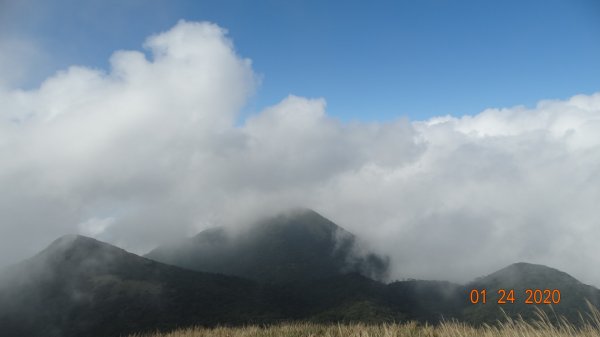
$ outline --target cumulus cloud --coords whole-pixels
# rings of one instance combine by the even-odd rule
[[[391,255],[394,278],[412,277],[466,281],[516,261],[543,263],[565,270],[587,282],[600,285],[600,271],[593,267],[600,263],[596,248],[600,233],[597,212],[600,189],[600,94],[575,96],[567,100],[543,101],[536,106],[486,110],[475,116],[434,118],[424,121],[399,120],[383,123],[344,123],[327,115],[325,100],[291,96],[239,123],[237,114],[258,84],[250,62],[237,54],[225,30],[211,23],[180,22],[168,31],[149,37],[144,45],[149,55],[136,51],[118,51],[113,54],[108,71],[74,66],[50,77],[34,90],[0,89],[0,264],[10,263],[33,253],[60,235],[77,231],[142,254],[158,244],[216,225],[243,225],[260,216],[293,207],[311,207],[362,237],[375,251]]]

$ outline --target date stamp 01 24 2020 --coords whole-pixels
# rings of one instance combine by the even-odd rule
[[[525,289],[524,304],[556,304],[560,303],[561,297],[561,292],[557,289]],[[497,304],[512,304],[516,301],[514,289],[498,289],[497,294]],[[488,293],[486,289],[474,289],[470,291],[469,299],[471,304],[486,304],[488,299]]]

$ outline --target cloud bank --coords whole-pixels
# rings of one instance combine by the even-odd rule
[[[468,280],[517,261],[541,262],[568,272],[586,282],[600,285],[600,254],[596,253],[600,234],[600,93],[576,96],[566,100],[542,101],[534,108],[518,107],[486,110],[477,115],[458,118],[448,116],[422,121],[399,120],[383,123],[345,123],[327,116],[325,100],[291,96],[239,123],[239,111],[259,85],[250,61],[238,55],[223,29],[213,24],[181,21],[170,30],[147,38],[143,51],[117,51],[111,57],[108,71],[75,66],[55,74],[33,90],[0,89],[0,265],[10,263],[36,252],[61,234],[78,232],[142,253],[168,240],[195,233],[208,226],[245,224],[257,217],[296,206],[312,208],[365,239],[375,251],[391,255],[393,277]]]

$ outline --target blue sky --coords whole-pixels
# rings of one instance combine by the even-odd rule
[[[39,1],[27,0],[19,1],[0,1],[0,36],[32,41],[43,56],[38,59],[20,85],[32,88],[51,73],[75,64],[107,69],[109,56],[117,49],[140,49],[146,36],[170,29],[179,19],[214,22],[228,30],[238,52],[253,61],[253,67],[263,78],[260,88],[244,110],[246,114],[259,111],[278,102],[289,94],[327,100],[329,114],[342,120],[383,121],[405,116],[412,120],[421,120],[432,116],[475,114],[488,107],[532,106],[541,99],[564,99],[576,94],[589,94],[600,89],[600,2],[592,0],[474,1],[427,0],[415,1],[247,1],[237,0],[215,1],[83,1],[67,0]]]

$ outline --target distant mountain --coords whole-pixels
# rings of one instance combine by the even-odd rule
[[[269,218],[235,232],[230,232],[223,228],[214,228],[203,231],[194,237],[175,244],[160,247],[148,253],[145,257],[161,262],[178,266],[193,270],[239,276],[263,282],[279,284],[304,282],[354,272],[375,279],[383,279],[387,276],[389,262],[387,258],[363,252],[354,235],[312,210],[297,210]]]
[[[265,324],[283,321],[344,322],[362,322],[369,323],[415,321],[435,323],[441,320],[456,319],[478,324],[505,319],[500,307],[512,316],[519,314],[527,319],[532,317],[533,306],[524,304],[524,289],[558,289],[561,293],[560,303],[553,305],[555,312],[550,312],[550,319],[562,314],[576,323],[580,312],[586,313],[585,299],[599,305],[600,290],[583,284],[565,273],[545,266],[522,263],[514,264],[463,286],[443,281],[399,281],[387,284],[372,279],[357,272],[343,273],[348,254],[339,256],[330,246],[334,231],[340,230],[329,222],[317,222],[323,217],[305,212],[299,219],[297,214],[287,219],[275,218],[248,232],[259,237],[253,239],[268,245],[264,236],[291,244],[288,235],[327,253],[324,263],[304,252],[294,252],[295,246],[290,247],[292,253],[280,260],[254,253],[250,262],[259,257],[266,263],[280,262],[280,266],[301,255],[308,259],[291,265],[286,276],[302,272],[318,273],[319,278],[297,276],[304,282],[289,282],[261,283],[237,277],[193,271],[153,261],[87,237],[71,235],[60,238],[34,257],[0,271],[0,335],[4,337],[113,336],[196,325],[212,326],[216,325]],[[515,289],[515,303],[501,306],[496,303],[498,289]],[[487,304],[469,304],[469,294],[472,289],[487,290]],[[216,234],[209,242],[221,242],[218,230],[205,233],[198,238],[205,240]],[[341,268],[329,274],[322,270],[327,264]],[[279,243],[271,246],[277,252],[286,253]],[[232,250],[230,240],[241,240],[226,238],[223,242]],[[242,251],[256,247],[249,243]],[[539,305],[544,310],[549,311],[549,305]],[[306,222],[304,215],[314,220]]]
[[[398,296],[390,297],[389,286],[356,273],[340,274],[303,283],[289,283],[274,285],[263,285],[242,278],[191,271],[149,260],[108,244],[87,237],[71,235],[59,238],[37,255],[18,264],[0,271],[0,335],[8,337],[47,336],[116,336],[136,332],[170,329],[181,326],[226,324],[231,325],[253,323],[265,324],[285,320],[303,320],[325,322],[386,322],[399,321],[413,316],[395,302],[403,302]]]
[[[320,281],[308,290],[303,290],[306,297],[318,299],[308,307],[320,309],[311,319],[319,321],[353,321],[374,322],[411,320],[434,323],[443,320],[455,319],[476,324],[505,321],[507,315],[513,318],[520,316],[526,319],[536,319],[535,308],[539,308],[546,312],[552,322],[562,315],[574,323],[580,323],[580,314],[590,313],[586,301],[597,307],[600,307],[600,291],[596,288],[582,283],[566,273],[546,266],[524,263],[516,263],[465,285],[461,285],[443,281],[411,280],[394,282],[386,285],[357,275],[344,275]],[[534,304],[524,304],[527,298],[525,289],[539,289],[545,299],[544,290],[560,290],[560,302],[552,305],[535,304],[536,298],[532,298]],[[487,304],[471,304],[469,297],[472,289],[481,290],[485,289],[487,293]],[[498,292],[501,288],[507,291],[514,290],[515,303],[498,304]]]
[[[0,272],[0,335],[5,337],[46,336],[116,336],[133,332],[170,328],[197,324],[208,325],[227,322],[234,324],[259,320],[264,321],[277,318],[277,313],[271,313],[269,308],[282,312],[276,304],[268,303],[269,297],[260,286],[250,281],[232,277],[194,272],[163,264],[140,257],[105,243],[81,236],[66,236],[57,240],[46,249],[32,258]]]
[[[472,322],[492,322],[503,318],[500,309],[501,308],[512,317],[519,315],[527,319],[535,317],[534,308],[537,307],[546,311],[551,319],[561,315],[573,321],[580,321],[579,314],[588,312],[586,301],[590,302],[597,307],[600,303],[600,291],[596,288],[582,283],[566,273],[546,266],[527,263],[516,263],[467,284],[464,295],[467,299],[472,289],[486,289],[487,295],[487,303],[474,305],[468,303],[462,315],[465,319]],[[558,299],[558,291],[560,291],[560,302],[549,305],[538,302],[546,300],[550,302]],[[514,290],[514,303],[507,301],[509,290]],[[502,289],[506,295],[503,299],[508,303],[500,305],[498,303],[503,294]],[[526,300],[530,300],[534,304],[525,304]],[[536,295],[535,290],[539,290]]]

